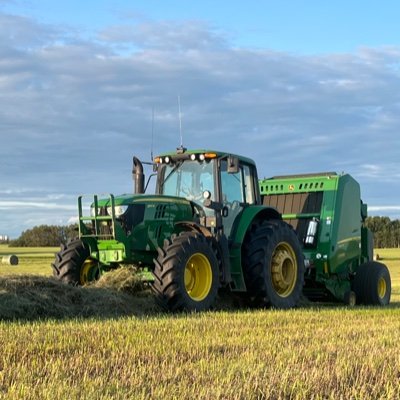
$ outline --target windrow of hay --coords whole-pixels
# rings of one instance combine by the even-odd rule
[[[94,282],[93,286],[97,288],[101,288],[106,289],[115,290],[119,292],[124,292],[137,295],[143,295],[148,294],[146,290],[148,286],[146,282],[142,279],[136,267],[132,266],[128,266],[111,271],[102,275],[99,281]]]
[[[154,315],[161,311],[156,305],[148,283],[142,277],[135,266],[128,266],[105,273],[99,280],[84,287],[68,285],[50,277],[35,275],[8,275],[0,276],[0,320],[32,320],[53,318],[58,319],[64,319],[84,317],[113,318],[125,316],[133,316]],[[222,292],[219,296],[215,309],[220,310],[232,310],[245,305],[231,294]]]
[[[96,283],[83,287],[67,285],[53,278],[31,275],[16,275],[0,276],[0,320],[32,320],[52,318],[57,319],[84,317],[91,317],[110,318],[125,316],[139,316],[155,312],[156,308],[154,301],[148,290],[132,269],[122,268],[106,274]]]

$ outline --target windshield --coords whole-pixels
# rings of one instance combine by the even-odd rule
[[[214,160],[200,162],[196,161],[186,160],[186,161],[173,164],[164,164],[162,167],[161,176],[163,181],[160,185],[160,193],[166,195],[182,197],[202,205],[204,200],[203,195],[204,191],[209,191],[211,194],[211,199],[215,200],[215,190],[213,168],[214,170]]]

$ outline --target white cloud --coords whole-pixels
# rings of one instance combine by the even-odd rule
[[[68,210],[76,210],[75,206],[68,205],[64,205],[53,203],[47,202],[43,203],[28,201],[17,201],[13,200],[9,201],[0,200],[0,209],[5,210],[16,210],[37,208],[42,209],[47,209],[63,211]]]
[[[66,36],[64,32],[23,17],[6,15],[0,13],[0,136],[4,145],[0,147],[0,203],[29,211],[0,222],[0,231],[8,229],[15,234],[29,220],[67,221],[75,215],[76,196],[81,193],[106,192],[128,192],[132,190],[131,173],[132,154],[146,160],[150,157],[153,106],[155,110],[154,153],[175,148],[179,143],[179,129],[177,95],[181,97],[184,142],[187,147],[204,147],[222,149],[250,156],[258,162],[260,176],[331,170],[351,172],[360,181],[366,202],[376,204],[395,203],[400,195],[398,181],[400,177],[399,149],[400,145],[400,76],[398,66],[400,47],[364,48],[352,54],[302,56],[273,51],[232,48],[225,35],[200,22],[139,22],[135,25],[105,27],[95,40]],[[41,187],[42,193],[35,197],[25,189]]]
[[[400,166],[399,162],[389,160],[385,159],[385,151],[378,151],[383,157],[379,164],[362,164],[357,168],[355,168],[355,173],[358,177],[367,179],[372,182],[372,181],[381,182],[398,182],[400,179]]]
[[[321,81],[319,82],[321,85],[335,87],[351,90],[359,89],[362,85],[360,81],[349,79],[335,79],[331,80]]]
[[[74,217],[70,217],[67,222],[68,225],[75,224],[77,224],[79,220],[78,216],[72,216]]]
[[[400,212],[400,205],[396,205],[392,206],[372,206],[368,207],[369,211],[370,211],[377,212],[375,211],[381,212],[392,211],[396,211]]]
[[[14,15],[5,14],[0,12],[0,44],[6,47],[13,48],[26,48],[48,44],[49,41],[52,41],[59,37],[60,32],[53,27],[41,24],[27,17]]]
[[[193,49],[197,51],[200,49],[219,49],[226,46],[226,42],[220,32],[215,32],[211,27],[200,21],[186,21],[182,22],[160,21],[157,23],[146,21],[131,25],[118,25],[105,28],[99,35],[99,39],[113,45],[118,44],[130,44],[139,49],[150,49],[173,50],[171,51]]]

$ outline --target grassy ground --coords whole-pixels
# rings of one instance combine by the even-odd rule
[[[3,256],[11,255],[13,254],[18,256],[19,264],[15,266],[0,263],[0,271],[0,275],[7,274],[30,274],[47,275],[51,274],[50,264],[54,258],[54,254],[61,249],[58,247],[26,248],[20,247],[14,248],[0,243],[0,262]]]
[[[399,382],[400,366],[398,346],[400,335],[400,314],[398,309],[381,310],[367,309],[308,309],[287,311],[251,311],[206,313],[198,315],[172,316],[159,315],[148,318],[124,318],[117,320],[74,320],[59,322],[12,323],[0,325],[0,339],[2,347],[0,385],[4,398],[11,399],[84,399],[260,399],[265,398],[398,399],[400,395]]]
[[[384,308],[362,307],[348,308],[338,305],[311,305],[288,311],[266,310],[232,310],[223,306],[219,311],[199,314],[164,315],[158,312],[146,291],[134,294],[126,290],[129,285],[116,286],[112,280],[86,289],[61,286],[44,276],[35,277],[10,275],[8,271],[51,275],[50,264],[54,249],[26,252],[26,257],[18,250],[11,252],[20,256],[21,264],[15,267],[1,267],[0,288],[0,303],[14,304],[18,320],[0,322],[0,399],[195,399],[303,399],[307,398],[334,399],[400,399],[400,250],[385,249],[376,251],[391,270],[393,293],[391,306]],[[45,259],[46,265],[30,265],[29,257]],[[28,315],[31,311],[31,321],[23,320],[22,315]],[[118,280],[130,279],[127,274]]]
[[[387,265],[390,271],[392,283],[392,303],[396,303],[396,304],[400,303],[400,249],[376,249],[374,254],[378,254],[380,259],[379,261]]]

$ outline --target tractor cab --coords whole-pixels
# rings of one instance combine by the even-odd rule
[[[222,230],[226,237],[230,237],[233,231],[235,219],[247,205],[259,204],[259,193],[256,169],[253,161],[249,159],[230,154],[207,150],[197,150],[187,151],[183,147],[172,153],[167,153],[155,158],[157,177],[156,194],[185,198],[194,204],[199,211],[200,219],[200,224],[215,231]]]

